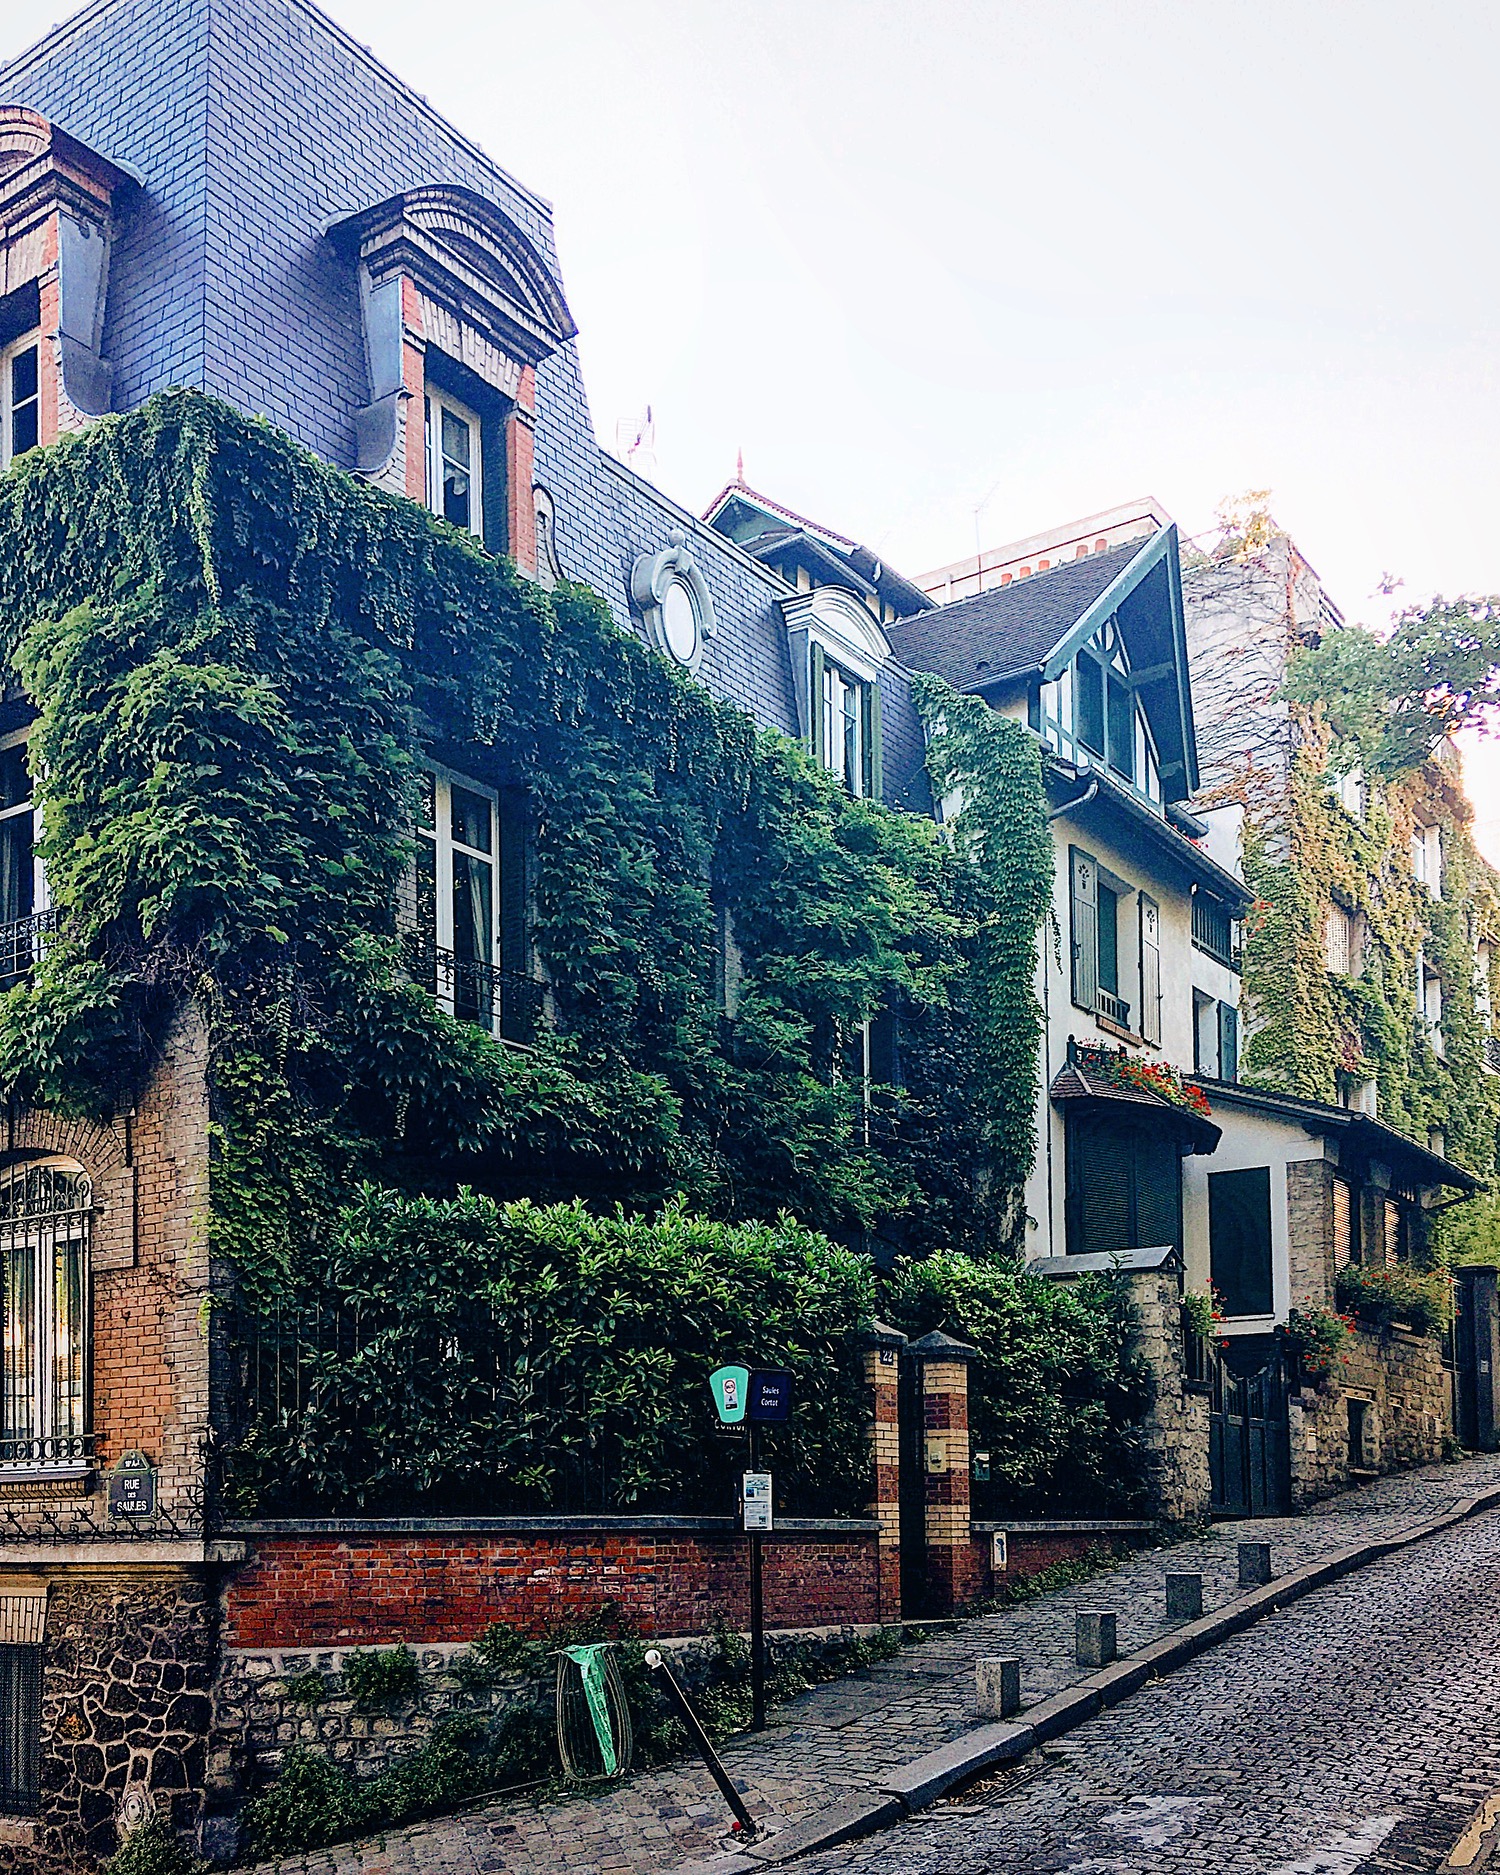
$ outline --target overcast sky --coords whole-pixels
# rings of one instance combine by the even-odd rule
[[[1473,0],[1155,0],[733,0],[530,0],[331,0],[331,13],[554,208],[599,436],[613,447],[617,421],[652,405],[660,485],[697,508],[731,475],[739,448],[752,485],[871,545],[913,575],[973,551],[997,543],[1149,492],[1196,534],[1224,497],[1261,487],[1350,618],[1384,616],[1380,575],[1404,577],[1403,595],[1500,590],[1500,387],[1494,88],[1500,8]],[[3,0],[0,53],[16,52],[52,23],[59,0]],[[1500,761],[1482,804],[1500,816]]]

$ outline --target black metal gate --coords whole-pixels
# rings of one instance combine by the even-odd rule
[[[902,1352],[899,1397],[901,1610],[907,1618],[919,1618],[928,1612],[929,1599],[926,1540],[926,1462],[925,1413],[922,1383],[922,1365]]]
[[[1211,1513],[1225,1518],[1286,1514],[1290,1509],[1290,1445],[1288,1407],[1291,1384],[1288,1356],[1281,1336],[1247,1337],[1214,1352],[1210,1373],[1210,1433]]]

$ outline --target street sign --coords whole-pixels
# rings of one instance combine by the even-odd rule
[[[107,1509],[110,1515],[126,1517],[149,1517],[154,1514],[156,1503],[156,1471],[140,1451],[128,1451],[108,1475]]]
[[[718,1369],[709,1378],[709,1384],[721,1425],[739,1425],[745,1418],[750,1375],[748,1369],[738,1365],[728,1365]]]
[[[772,1475],[768,1472],[747,1472],[742,1475],[742,1495],[743,1527],[747,1533],[761,1533],[773,1531]]]
[[[791,1404],[791,1374],[777,1370],[757,1370],[750,1373],[748,1383],[748,1418],[755,1423],[782,1423],[788,1418]]]

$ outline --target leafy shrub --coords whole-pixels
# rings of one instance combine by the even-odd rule
[[[969,1368],[969,1415],[972,1444],[990,1452],[991,1480],[974,1484],[973,1497],[979,1515],[1122,1512],[1136,1508],[1139,1490],[1137,1425],[1145,1404],[1142,1371],[1129,1349],[1130,1315],[1124,1288],[1115,1278],[1087,1274],[1063,1284],[1037,1276],[1018,1264],[980,1261],[952,1252],[897,1266],[881,1297],[883,1315],[914,1338],[939,1328],[976,1347],[978,1357]]]
[[[793,1373],[794,1415],[766,1437],[785,1509],[858,1514],[866,1497],[865,1392],[855,1331],[874,1313],[869,1262],[794,1223],[728,1225],[693,1217],[675,1203],[653,1218],[591,1215],[581,1204],[502,1203],[465,1189],[452,1199],[420,1199],[367,1185],[339,1214],[320,1292],[357,1302],[358,1314],[337,1352],[304,1350],[310,1381],[300,1419],[262,1425],[237,1464],[247,1495],[262,1503],[378,1509],[729,1509],[731,1489],[705,1383],[715,1366],[748,1353]]]
[[[1417,1333],[1437,1337],[1443,1334],[1451,1314],[1451,1282],[1444,1271],[1418,1271],[1407,1265],[1372,1266],[1349,1264],[1336,1274],[1336,1299],[1340,1308],[1377,1327],[1399,1322]]]
[[[206,1866],[158,1816],[151,1816],[131,1834],[117,1851],[102,1864],[99,1875],[207,1875]]]
[[[402,1645],[388,1649],[355,1650],[346,1657],[343,1668],[344,1687],[358,1706],[399,1704],[413,1699],[419,1684],[418,1662],[411,1647]]]
[[[1331,1376],[1337,1364],[1347,1363],[1349,1357],[1343,1350],[1358,1326],[1353,1316],[1333,1313],[1321,1308],[1290,1311],[1286,1329],[1287,1341],[1296,1352],[1303,1372],[1311,1378],[1321,1380]]]
[[[547,1774],[553,1766],[552,1730],[543,1712],[522,1705],[492,1720],[478,1712],[444,1715],[425,1744],[402,1755],[377,1777],[361,1781],[330,1759],[297,1746],[287,1752],[278,1779],[246,1804],[244,1815],[247,1847],[258,1859],[296,1854],[383,1828],[394,1827],[450,1807],[469,1798]],[[155,1870],[140,1870],[129,1875],[157,1875]]]

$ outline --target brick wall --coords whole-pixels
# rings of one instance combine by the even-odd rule
[[[535,1635],[562,1619],[614,1603],[625,1626],[651,1636],[698,1635],[722,1621],[748,1623],[748,1545],[732,1530],[581,1530],[570,1532],[401,1532],[252,1535],[250,1560],[227,1581],[224,1600],[225,1645],[253,1649],[468,1641],[498,1621]],[[866,1623],[881,1619],[875,1530],[861,1525],[842,1535],[829,1530],[774,1534],[763,1545],[765,1609],[767,1624],[784,1627]]]
[[[980,1597],[986,1598],[1009,1586],[1035,1576],[1060,1563],[1075,1560],[1101,1548],[1120,1556],[1130,1547],[1155,1540],[1158,1527],[1150,1523],[1121,1520],[1078,1520],[1069,1527],[1067,1520],[1058,1520],[1053,1527],[1008,1526],[1002,1523],[975,1526],[973,1534],[974,1576]],[[998,1529],[1006,1532],[1006,1566],[999,1571],[992,1567],[992,1533]]]

